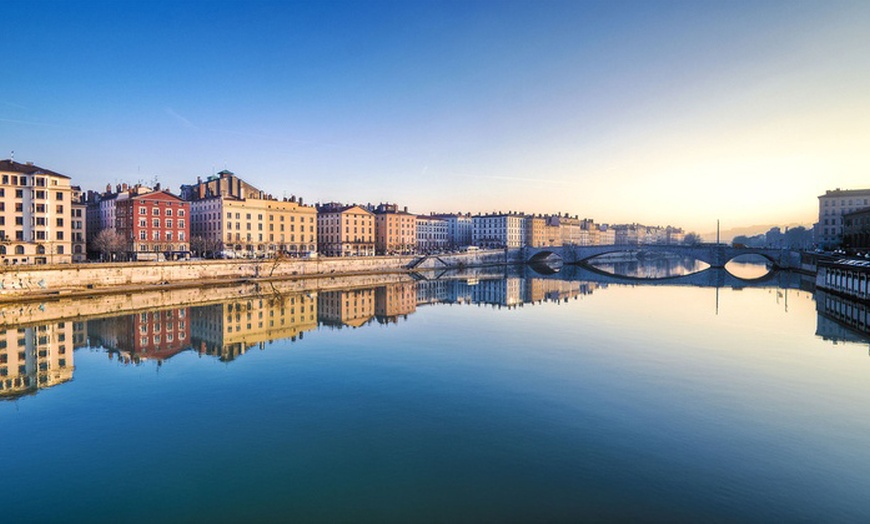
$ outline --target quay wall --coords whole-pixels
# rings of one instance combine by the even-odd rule
[[[502,250],[482,251],[425,257],[417,256],[347,257],[305,259],[217,260],[67,264],[59,265],[35,265],[5,266],[0,273],[0,301],[4,301],[67,295],[85,295],[107,289],[121,290],[131,288],[141,292],[151,286],[184,284],[196,286],[212,283],[240,282],[250,280],[311,278],[321,276],[355,275],[375,273],[406,272],[413,266],[425,269],[477,267],[513,263],[519,256]]]

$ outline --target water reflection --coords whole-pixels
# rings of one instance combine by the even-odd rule
[[[0,331],[0,397],[11,400],[73,379],[73,349],[88,346],[104,350],[110,358],[132,366],[152,361],[160,365],[187,350],[230,363],[254,347],[261,348],[277,340],[302,341],[304,333],[318,329],[362,328],[370,324],[389,325],[407,319],[424,307],[440,304],[474,304],[511,309],[527,304],[562,302],[589,295],[620,283],[619,277],[571,266],[546,277],[524,267],[493,268],[462,272],[449,271],[416,275],[400,282],[343,289],[249,296],[218,303],[151,310],[118,316],[7,327]],[[769,281],[750,283],[734,280],[727,271],[707,269],[698,273],[698,262],[674,258],[649,261],[612,261],[596,266],[634,278],[680,277],[665,282],[630,280],[631,285],[657,285],[705,287],[720,287],[731,281],[736,289],[747,286],[766,287],[777,290],[777,297],[791,290],[812,290],[812,280],[793,273],[771,274]],[[867,305],[819,291],[815,295],[817,315],[816,336],[829,341],[867,344],[870,340],[870,312]]]
[[[711,266],[694,258],[660,253],[628,252],[604,255],[590,260],[588,264],[592,267],[611,274],[634,278],[653,279],[661,279],[687,275],[703,271]]]
[[[85,325],[81,322],[58,322],[35,326],[0,329],[0,399],[8,399],[36,393],[40,389],[48,388],[71,380],[74,372],[74,349],[85,345]]]

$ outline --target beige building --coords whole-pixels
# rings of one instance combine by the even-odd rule
[[[1,160],[0,165],[0,259],[5,264],[35,264],[68,263],[72,261],[72,193],[69,177],[48,170],[29,163],[23,164],[10,160]]]
[[[375,252],[375,215],[358,205],[345,205],[334,203],[317,205],[317,233],[319,254],[327,256],[373,256]]]
[[[59,322],[28,327],[0,329],[0,399],[12,399],[72,380],[74,369],[73,359],[74,351],[74,322]]]
[[[528,216],[525,221],[526,233],[526,245],[530,247],[557,247],[563,245],[562,232],[558,223],[553,223],[549,217],[537,216]]]
[[[191,236],[192,250],[198,254],[218,255],[229,257],[261,257],[281,255],[296,256],[309,256],[317,253],[317,210],[294,198],[278,200],[236,177],[232,172],[222,171],[218,175],[191,186],[181,186],[181,198],[191,201]]]
[[[399,212],[397,204],[380,204],[375,211],[376,253],[382,255],[415,253],[417,249],[417,216],[409,213],[406,208]]]

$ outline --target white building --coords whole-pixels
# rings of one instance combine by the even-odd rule
[[[472,241],[474,245],[486,248],[520,248],[525,246],[526,233],[525,228],[526,217],[518,213],[479,215],[473,217],[473,224]]]
[[[824,247],[833,247],[841,245],[843,240],[843,215],[860,209],[870,207],[870,189],[848,190],[839,189],[829,190],[823,195],[819,195],[819,219],[815,229],[817,244]]]
[[[445,220],[447,224],[447,229],[448,247],[453,248],[461,248],[472,244],[473,228],[473,220],[470,214],[432,214],[430,215]]]
[[[448,233],[449,228],[448,221],[438,217],[433,216],[419,215],[417,218],[417,248],[419,252],[424,253],[443,250],[447,248],[449,244]]]

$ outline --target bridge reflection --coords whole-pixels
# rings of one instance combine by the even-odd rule
[[[786,289],[801,289],[802,281],[801,274],[796,272],[772,270],[765,275],[754,279],[745,279],[733,275],[725,269],[712,267],[688,274],[667,276],[651,278],[621,275],[608,272],[590,265],[565,265],[558,271],[544,269],[541,265],[530,265],[527,270],[532,278],[587,281],[602,284],[613,284],[659,286],[686,286],[724,288],[775,287]]]

